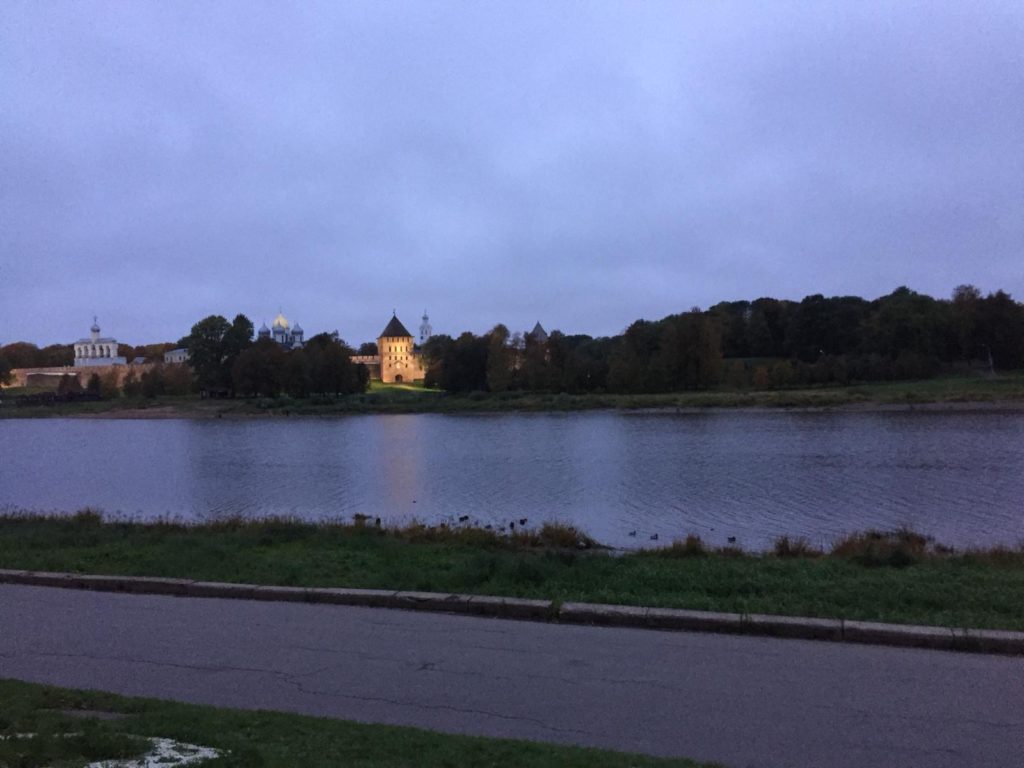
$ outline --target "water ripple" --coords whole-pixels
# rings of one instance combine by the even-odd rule
[[[391,522],[452,522],[465,514],[478,523],[501,527],[526,516],[532,525],[551,519],[576,524],[603,542],[622,547],[647,545],[655,533],[663,543],[693,532],[718,545],[733,537],[748,548],[766,547],[777,535],[801,535],[822,544],[845,531],[910,524],[952,545],[1016,543],[1024,537],[1024,414],[948,413],[855,414],[735,413],[678,416],[601,413],[474,416],[403,415],[274,422],[15,420],[0,421],[0,440],[11,449],[0,463],[0,508],[73,511],[87,505],[139,518],[172,517],[195,520],[287,514],[313,520],[348,518],[359,512]]]

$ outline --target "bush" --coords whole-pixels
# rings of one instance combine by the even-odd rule
[[[655,551],[655,554],[665,557],[675,558],[706,557],[709,553],[701,538],[695,534],[688,534],[684,540],[675,540],[670,546]]]
[[[929,538],[906,528],[902,528],[896,531],[886,532],[871,530],[864,533],[850,535],[839,540],[832,548],[832,555],[850,559],[859,564],[871,567],[879,566],[906,567],[920,562],[928,553]]]
[[[589,549],[594,547],[598,544],[591,538],[574,527],[566,524],[545,522],[542,526],[538,536],[541,545],[556,548],[568,548]]]
[[[819,557],[823,554],[820,550],[815,548],[803,537],[792,538],[784,536],[775,540],[773,550],[775,556],[781,558],[800,558]]]

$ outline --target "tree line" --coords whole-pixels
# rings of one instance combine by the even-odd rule
[[[271,339],[253,340],[253,324],[245,315],[239,314],[230,323],[220,315],[209,316],[194,325],[189,335],[178,342],[189,351],[189,366],[193,372],[196,390],[214,396],[260,396],[275,397],[283,393],[300,398],[316,395],[344,395],[366,391],[370,379],[366,367],[352,362],[353,351],[345,343],[329,334],[321,333],[309,339],[302,348],[287,350]]]
[[[873,301],[851,296],[825,297],[817,293],[798,302],[770,298],[719,303],[704,311],[697,308],[656,321],[637,320],[617,337],[566,336],[554,330],[546,340],[527,334],[511,334],[503,324],[483,335],[433,336],[423,347],[428,384],[453,392],[522,390],[578,393],[591,392],[646,393],[718,388],[770,388],[797,385],[914,379],[972,369],[1009,370],[1024,368],[1024,307],[1002,290],[983,296],[977,288],[967,285],[956,288],[949,300],[937,299],[903,287]]]
[[[1024,306],[1002,290],[984,295],[975,286],[961,285],[946,299],[937,299],[902,287],[871,302],[860,297],[811,295],[798,302],[771,298],[719,303],[704,311],[697,308],[654,321],[636,320],[621,335],[597,338],[553,332],[546,338],[513,332],[500,323],[484,335],[434,336],[422,347],[427,385],[451,392],[510,391],[649,393],[718,388],[771,388],[797,385],[916,379],[952,372],[1024,369]],[[367,390],[368,370],[352,361],[353,349],[329,334],[314,335],[302,349],[286,350],[268,338],[254,341],[253,324],[241,313],[230,322],[218,314],[202,319],[176,344],[190,351],[189,376],[183,376],[180,366],[159,366],[136,379],[132,373],[122,384],[125,393],[155,396],[196,391],[220,396],[343,395]],[[0,348],[0,382],[12,368],[71,364],[72,345],[52,345],[41,349],[22,341]],[[123,352],[155,357],[174,344],[125,347]],[[362,344],[357,354],[377,354],[375,343]],[[103,393],[111,388],[100,381]]]
[[[211,315],[193,325],[189,334],[175,344],[165,343],[134,347],[120,345],[120,354],[131,360],[127,353],[140,352],[138,356],[156,363],[141,374],[131,369],[122,380],[116,371],[94,372],[82,387],[75,376],[64,376],[59,383],[58,395],[86,394],[104,397],[157,397],[167,395],[184,395],[194,392],[209,396],[277,396],[284,393],[301,398],[316,395],[344,395],[367,391],[369,377],[366,367],[352,362],[353,351],[342,341],[328,334],[320,334],[309,339],[301,349],[286,350],[271,339],[254,340],[253,323],[241,313],[230,322],[220,315]],[[0,383],[7,383],[11,369],[71,365],[73,361],[73,345],[55,345],[41,349],[24,341],[0,348]],[[162,365],[163,352],[176,346],[188,349],[188,365]]]

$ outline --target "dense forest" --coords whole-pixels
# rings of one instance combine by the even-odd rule
[[[902,287],[872,302],[858,297],[809,296],[798,302],[768,298],[719,303],[704,311],[696,308],[655,321],[636,320],[620,336],[596,338],[552,332],[547,338],[512,332],[500,323],[484,335],[434,336],[422,347],[427,385],[451,392],[510,391],[649,393],[707,389],[782,388],[792,386],[926,378],[945,373],[1024,369],[1024,307],[1001,290],[984,296],[974,286],[959,286],[949,299],[937,299]],[[191,350],[192,389],[206,393],[275,396],[284,392],[295,397],[348,394],[366,391],[368,372],[352,361],[355,352],[342,341],[323,333],[310,339],[302,349],[286,350],[270,340],[253,341],[253,324],[242,314],[230,322],[218,315],[203,319],[178,344]],[[71,364],[72,347],[63,344],[40,348],[20,341],[0,348],[0,378],[9,368]],[[159,372],[129,386],[146,394],[180,393],[181,378]],[[123,348],[121,354],[159,359],[168,343]],[[368,342],[358,352],[373,355],[376,347]]]
[[[526,334],[511,334],[500,324],[482,337],[467,332],[456,338],[433,336],[422,349],[428,366],[427,383],[449,391],[484,391],[529,390],[581,392],[647,393],[716,388],[768,388],[798,385],[927,378],[943,373],[1024,368],[1024,307],[1001,290],[984,297],[974,286],[960,286],[949,300],[939,300],[903,287],[873,301],[855,297],[809,296],[798,302],[768,298],[718,303],[704,312],[697,308],[656,321],[638,320],[616,337],[567,336],[555,331],[545,341]]]

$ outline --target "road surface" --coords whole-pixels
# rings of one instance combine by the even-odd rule
[[[0,677],[231,707],[271,709],[460,733],[585,745],[718,762],[730,766],[839,768],[1013,766],[1024,764],[1024,659],[807,641],[561,625],[355,607],[128,595],[0,584]]]

